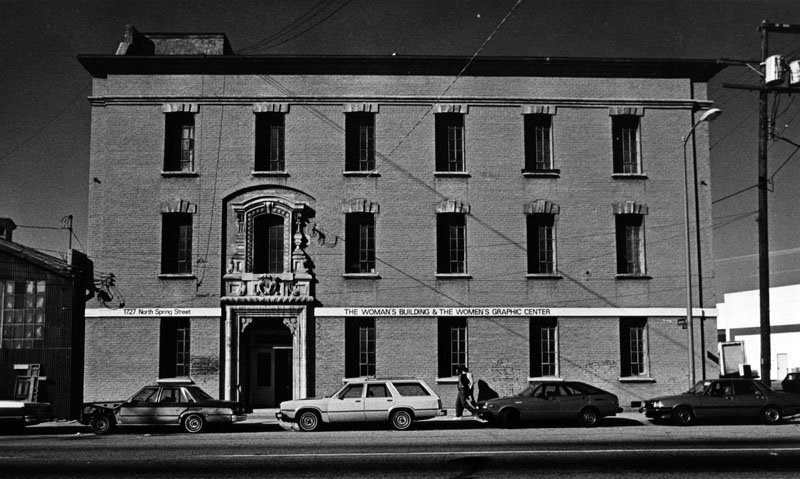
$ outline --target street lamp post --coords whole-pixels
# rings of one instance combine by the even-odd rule
[[[712,121],[722,113],[720,109],[712,108],[704,112],[701,116],[693,125],[690,130],[683,139],[684,181],[684,199],[685,221],[686,249],[686,322],[688,329],[689,378],[690,388],[695,382],[695,358],[694,337],[692,304],[692,291],[691,248],[689,194],[689,180],[686,147],[689,138],[693,135],[696,128],[700,123]],[[694,188],[698,187],[695,183]]]

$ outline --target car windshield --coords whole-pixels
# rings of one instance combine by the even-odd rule
[[[694,395],[702,394],[712,385],[711,381],[699,381],[686,392],[686,394],[696,394]]]
[[[525,389],[516,395],[517,396],[524,397],[528,397],[532,396],[534,392],[540,385],[539,383],[534,383],[529,386]]]

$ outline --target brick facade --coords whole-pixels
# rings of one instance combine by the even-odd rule
[[[80,59],[93,75],[91,177],[88,249],[100,269],[114,272],[134,317],[100,313],[87,322],[86,399],[129,392],[158,375],[158,320],[136,312],[140,308],[218,308],[219,315],[191,320],[192,376],[210,392],[234,396],[246,381],[243,370],[225,363],[243,358],[249,313],[255,318],[281,300],[234,298],[230,286],[247,276],[228,270],[243,237],[240,213],[261,200],[294,206],[290,214],[305,221],[303,247],[313,266],[313,293],[302,323],[306,343],[295,343],[295,373],[308,375],[305,394],[327,394],[343,382],[345,354],[345,315],[314,315],[321,308],[398,307],[532,307],[574,311],[557,319],[560,377],[583,380],[619,394],[623,403],[687,387],[687,332],[677,324],[685,306],[682,138],[706,103],[706,83],[716,67],[703,64],[705,73],[667,73],[666,67],[638,66],[639,75],[622,74],[615,65],[586,59],[571,66],[553,66],[542,60],[546,74],[498,72],[460,76],[425,73],[434,60],[418,59],[419,71],[358,72],[323,57],[320,72],[294,72],[281,62],[267,75],[244,58],[220,74],[212,57],[208,67],[180,63],[163,71],[125,63],[125,56],[86,57]],[[530,318],[482,315],[467,317],[469,361],[472,371],[502,394],[518,392],[529,379]],[[453,381],[437,377],[437,324],[435,316],[401,317],[375,316],[377,375],[418,376],[433,385],[448,405],[454,399]],[[557,206],[557,277],[526,278],[525,206],[540,199]],[[183,201],[193,205],[192,274],[181,277],[160,276],[162,203]],[[443,200],[467,204],[467,279],[436,276],[436,214]],[[646,205],[646,278],[621,279],[616,276],[615,205],[626,202]],[[357,278],[344,276],[345,204],[370,204],[375,216],[376,275]],[[196,103],[194,174],[164,174],[164,103]],[[458,104],[464,113],[466,176],[435,174],[434,104]],[[253,175],[255,112],[274,102],[285,112],[285,175]],[[375,111],[376,171],[369,175],[345,175],[345,112],[356,104],[367,104]],[[552,115],[553,157],[558,176],[524,176],[523,114],[535,105],[545,105]],[[611,108],[630,107],[640,113],[641,177],[612,177]],[[643,381],[620,381],[620,316],[647,316],[648,378]],[[714,305],[710,190],[699,191],[704,305]],[[707,128],[696,128],[698,176],[707,182],[710,175]],[[709,310],[704,345],[697,344],[697,358],[716,349],[715,319]],[[242,323],[232,324],[220,303],[239,307]],[[449,87],[446,102],[437,97]]]

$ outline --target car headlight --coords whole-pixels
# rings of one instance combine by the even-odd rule
[[[663,408],[664,406],[663,402],[659,401],[656,401],[652,403],[652,407],[655,408]]]

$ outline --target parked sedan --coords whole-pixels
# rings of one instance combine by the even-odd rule
[[[791,372],[783,379],[782,384],[783,391],[787,392],[800,393],[800,372]]]
[[[88,403],[83,406],[80,416],[80,423],[89,425],[96,434],[105,434],[115,427],[133,425],[181,425],[186,432],[197,433],[204,429],[206,424],[228,425],[246,419],[243,406],[237,402],[214,399],[189,379],[164,379],[153,385],[146,386],[126,401]]]
[[[48,403],[33,402],[29,402],[18,400],[0,400],[0,431],[20,429],[27,425],[33,425],[48,421],[55,419],[52,406]]]
[[[446,413],[437,394],[423,380],[404,378],[356,378],[348,381],[341,389],[328,397],[292,400],[282,402],[276,416],[279,421],[297,424],[302,431],[313,431],[323,423],[372,422],[388,422],[395,430],[404,430],[410,428],[413,421],[433,418]]]
[[[639,411],[655,421],[670,420],[676,424],[686,426],[694,423],[697,419],[714,418],[759,418],[767,424],[777,424],[787,417],[800,413],[800,394],[778,392],[756,380],[748,378],[723,378],[700,381],[685,393],[676,395],[659,397],[646,400]]]
[[[493,424],[500,424],[506,427],[515,427],[523,421],[546,420],[578,420],[581,425],[588,427],[596,425],[602,417],[613,416],[622,411],[617,396],[589,384],[573,381],[541,381],[533,383],[517,395],[489,400],[481,404],[477,415]]]

